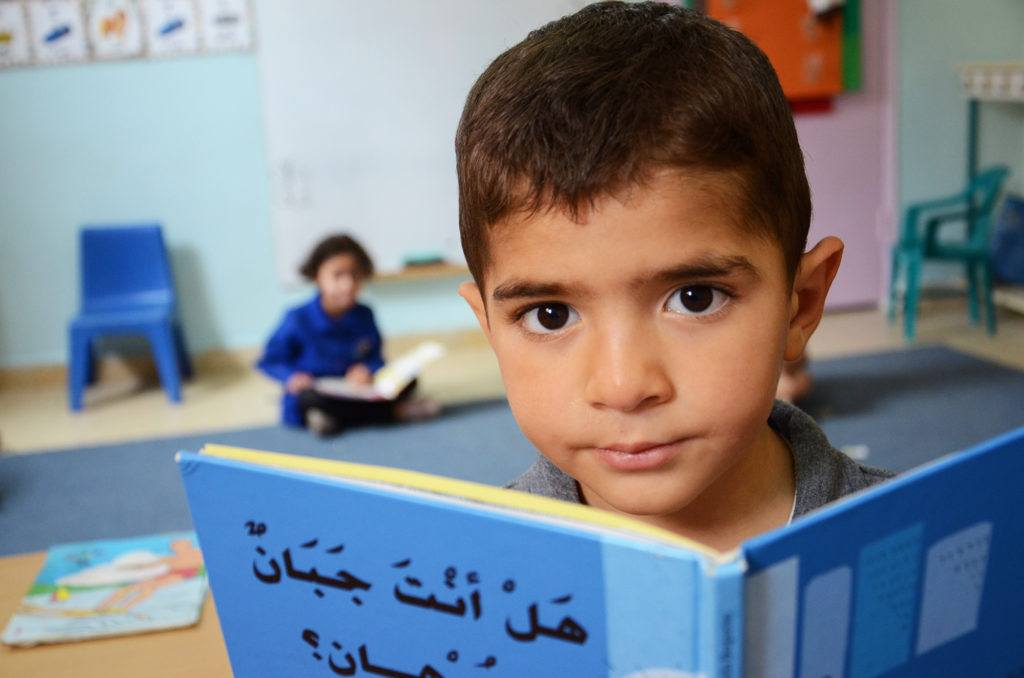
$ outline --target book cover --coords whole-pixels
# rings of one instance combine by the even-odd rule
[[[915,469],[895,479],[825,507],[786,527],[746,541],[741,550],[746,567],[744,587],[744,665],[763,678],[790,676],[901,677],[1024,676],[1024,591],[1016,584],[1024,558],[1024,526],[1018,505],[1020,478],[1024,477],[1024,428]]]
[[[340,675],[437,676],[606,676],[618,678],[913,676],[1016,675],[1024,666],[1024,643],[1020,643],[1024,598],[1015,580],[1024,555],[1024,528],[1015,505],[1024,464],[1024,429],[859,493],[746,543],[726,555],[621,516],[507,490],[392,469],[210,446],[200,454],[181,452],[179,462],[235,676]]]
[[[205,568],[194,532],[179,532],[126,539],[90,541],[57,545],[49,549],[42,569],[7,625],[2,637],[4,644],[26,646],[146,632],[192,625],[198,622],[207,587]]]
[[[371,384],[355,384],[342,377],[321,377],[315,380],[314,389],[322,394],[338,398],[366,400],[392,400],[416,378],[427,365],[441,357],[444,352],[443,345],[438,342],[422,342],[411,350],[384,365],[375,373]]]

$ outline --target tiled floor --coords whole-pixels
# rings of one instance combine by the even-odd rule
[[[3,453],[18,453],[273,424],[278,416],[278,385],[251,369],[256,350],[197,360],[197,376],[186,385],[181,404],[169,403],[153,377],[139,377],[122,370],[121,377],[104,378],[88,391],[82,412],[68,412],[65,386],[59,370],[43,371],[28,383],[7,379],[0,389],[0,445]],[[942,343],[957,349],[1024,369],[1024,314],[1000,309],[998,333],[993,337],[967,322],[964,302],[955,298],[926,303],[919,318],[918,344]],[[447,355],[427,369],[420,379],[421,391],[447,404],[503,395],[498,367],[482,335],[474,330],[439,337],[447,346]],[[899,326],[891,326],[877,309],[827,313],[810,346],[812,359],[906,348]],[[422,337],[397,337],[388,343],[392,356],[409,347]]]

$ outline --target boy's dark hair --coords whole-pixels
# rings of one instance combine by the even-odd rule
[[[367,278],[373,276],[374,268],[372,260],[365,250],[355,239],[345,234],[336,234],[327,237],[317,244],[299,269],[299,273],[311,281],[315,281],[320,267],[324,262],[334,256],[342,254],[351,254],[354,258],[362,277]]]
[[[597,199],[645,182],[654,171],[664,168],[707,171],[735,178],[741,217],[754,233],[780,243],[791,281],[804,249],[811,216],[810,194],[791,110],[768,58],[745,36],[695,11],[659,3],[604,2],[543,26],[493,61],[469,93],[456,137],[462,245],[470,270],[479,284],[488,259],[489,231],[494,224],[518,212],[563,208],[573,217]]]

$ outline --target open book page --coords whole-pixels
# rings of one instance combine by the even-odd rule
[[[372,384],[355,384],[342,377],[319,377],[314,384],[314,388],[322,394],[338,398],[368,400],[392,400],[415,379],[427,365],[441,357],[444,352],[443,345],[438,342],[423,342],[410,351],[389,362],[376,372]]]
[[[343,377],[318,377],[314,383],[314,389],[322,395],[343,399],[375,401],[387,399],[371,384],[359,384],[351,382]]]

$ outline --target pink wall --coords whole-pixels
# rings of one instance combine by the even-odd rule
[[[896,178],[894,48],[896,29],[895,2],[860,2],[862,14],[862,86],[860,91],[839,95],[831,112],[797,115],[796,124],[804,151],[814,207],[809,246],[828,235],[839,236],[846,244],[843,262],[829,297],[829,308],[876,305],[883,296],[889,250],[895,231]]]

